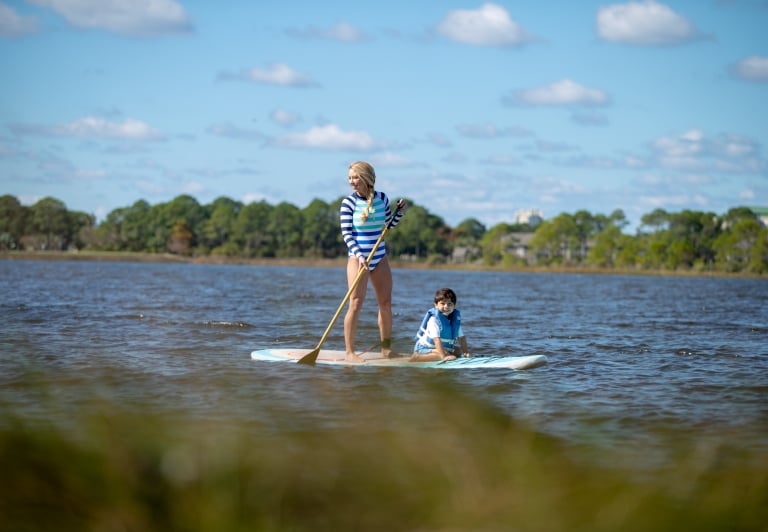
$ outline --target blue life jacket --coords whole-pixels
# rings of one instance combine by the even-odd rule
[[[440,339],[446,351],[453,351],[459,333],[461,318],[460,311],[456,309],[447,317],[437,310],[434,306],[426,312],[415,338],[416,340],[433,348],[435,347],[434,339],[426,335],[426,327],[430,317],[435,316],[438,322],[440,331]]]

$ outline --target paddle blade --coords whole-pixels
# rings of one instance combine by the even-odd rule
[[[315,365],[315,363],[320,351],[320,347],[317,347],[301,358],[297,362],[298,364]]]

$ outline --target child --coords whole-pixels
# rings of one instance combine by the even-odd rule
[[[417,362],[448,360],[454,359],[458,356],[471,357],[462,329],[460,311],[455,309],[457,297],[454,291],[449,288],[441,288],[436,292],[434,300],[434,307],[428,310],[423,319],[416,337],[416,343],[410,361]]]

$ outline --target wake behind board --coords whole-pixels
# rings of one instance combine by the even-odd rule
[[[367,353],[360,356],[366,361],[361,363],[345,361],[345,352],[337,350],[321,350],[315,364],[343,366],[357,366],[361,367],[372,366],[453,369],[486,368],[502,368],[520,370],[531,369],[547,364],[549,359],[544,355],[512,356],[488,356],[465,358],[459,358],[454,360],[427,362],[410,362],[408,357],[389,359],[373,353]],[[311,351],[304,349],[266,349],[252,351],[251,358],[258,361],[295,363]]]

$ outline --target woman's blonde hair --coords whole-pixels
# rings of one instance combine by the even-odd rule
[[[374,188],[376,176],[374,168],[370,163],[363,161],[357,161],[349,164],[349,169],[367,185],[367,196],[366,194],[367,205],[361,216],[364,222],[367,220],[372,208],[374,196]]]

